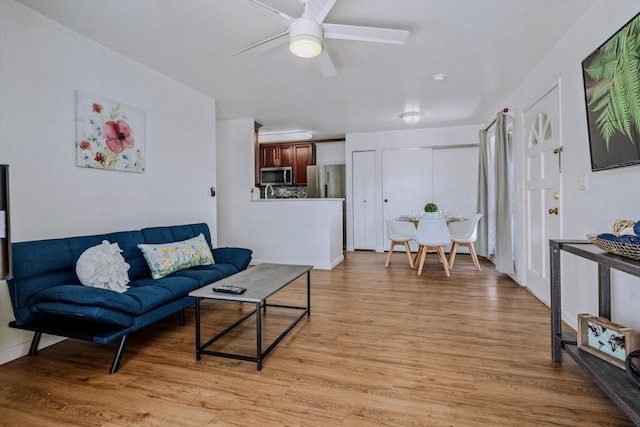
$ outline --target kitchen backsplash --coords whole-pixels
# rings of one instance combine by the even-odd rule
[[[269,193],[268,198],[307,198],[307,187],[283,186],[273,186],[273,196],[270,189]],[[265,192],[265,187],[260,187],[260,198],[263,199],[265,198],[264,190]]]

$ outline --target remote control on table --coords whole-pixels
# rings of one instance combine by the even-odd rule
[[[240,294],[244,293],[247,289],[242,287],[236,286],[227,285],[223,285],[221,286],[217,286],[212,289],[216,292],[239,294]]]

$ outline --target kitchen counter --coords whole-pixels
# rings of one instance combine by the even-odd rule
[[[267,199],[256,199],[250,201],[252,202],[311,202],[344,201],[344,198],[272,198]]]
[[[343,261],[343,232],[344,198],[309,198],[303,199],[295,198],[246,200],[247,207],[242,218],[234,217],[232,221],[239,221],[243,225],[233,232],[234,245],[248,245],[253,251],[253,264],[272,263],[311,265],[318,269],[331,269],[336,265]]]

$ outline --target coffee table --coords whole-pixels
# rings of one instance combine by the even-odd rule
[[[305,315],[310,317],[310,270],[314,267],[301,265],[272,264],[264,263],[205,286],[188,294],[196,299],[196,360],[200,360],[202,354],[218,356],[248,361],[256,362],[257,370],[261,370],[263,360]],[[245,315],[208,341],[201,343],[201,309],[200,304],[203,299],[209,299],[249,303],[255,303],[255,309]],[[253,315],[256,315],[256,357],[208,350],[206,349]],[[301,310],[300,314],[263,352],[262,347],[262,312],[266,311],[267,307],[274,307]],[[268,303],[267,299],[274,294],[306,273],[307,275],[307,297],[306,306],[294,306]],[[215,292],[212,288],[223,285],[231,285],[247,288],[243,294],[235,294]]]

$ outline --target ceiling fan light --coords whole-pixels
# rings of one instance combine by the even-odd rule
[[[312,58],[318,56],[322,51],[322,26],[314,20],[307,18],[300,18],[291,23],[289,30],[290,39],[289,48],[294,55],[304,58]]]
[[[413,111],[409,112],[405,112],[401,114],[400,113],[400,118],[405,122],[409,124],[414,124],[421,120],[424,114],[423,112],[417,111]]]
[[[322,50],[322,46],[319,40],[312,36],[304,34],[302,34],[295,37],[296,38],[292,37],[289,46],[291,53],[299,57],[306,58],[312,58],[318,56]]]

